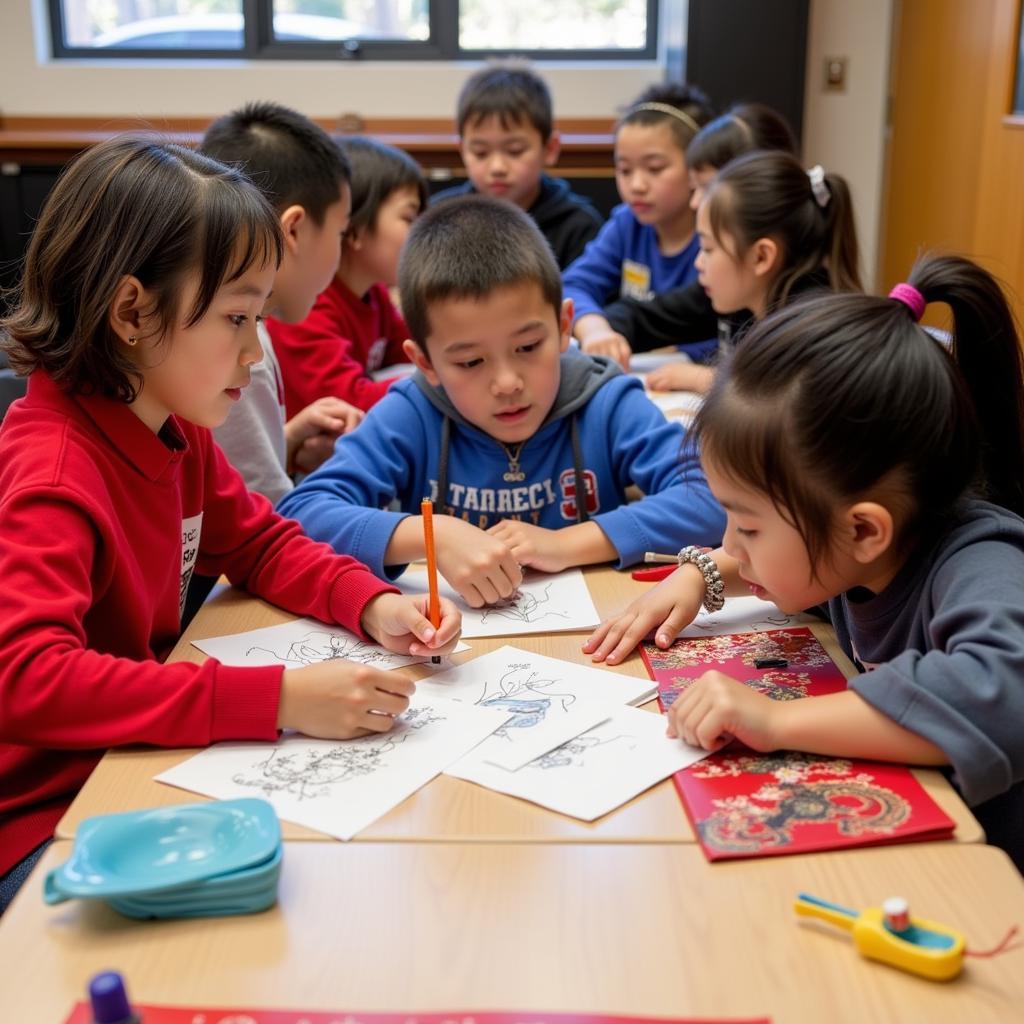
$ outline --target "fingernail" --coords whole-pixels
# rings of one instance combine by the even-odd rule
[[[663,634],[659,634],[657,638],[657,642],[662,645],[666,645],[669,643],[669,639],[667,635]]]

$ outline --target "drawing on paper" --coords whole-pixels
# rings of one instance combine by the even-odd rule
[[[389,766],[388,757],[414,733],[432,724],[446,720],[428,705],[406,710],[388,734],[368,736],[323,748],[289,751],[286,745],[273,748],[267,757],[253,764],[251,769],[234,775],[232,781],[239,786],[257,789],[266,797],[285,793],[301,801],[331,797],[336,787],[355,779],[371,775]]]
[[[599,748],[613,744],[621,744],[622,753],[636,749],[637,743],[635,736],[623,734],[603,739],[591,734],[585,734],[574,738],[561,746],[543,755],[530,765],[545,770],[564,768],[584,768],[590,754]]]
[[[366,643],[351,635],[323,630],[309,632],[293,642],[283,651],[254,645],[246,650],[246,657],[250,658],[255,654],[268,655],[280,662],[298,665],[310,665],[331,660],[346,660],[373,667],[384,667],[392,665],[396,655],[375,645]]]
[[[530,728],[539,724],[545,719],[554,702],[558,703],[563,711],[568,711],[577,698],[572,692],[557,692],[551,688],[562,681],[556,678],[545,678],[527,663],[510,663],[496,681],[485,680],[481,694],[474,704],[510,712],[514,716],[494,732],[495,736],[510,739],[508,730]]]
[[[542,587],[536,587],[530,592],[519,590],[509,598],[498,602],[481,610],[480,617],[481,624],[486,624],[489,618],[500,618],[528,624],[537,623],[554,616],[564,620],[569,618],[568,613],[552,609],[544,609],[551,599],[549,594],[552,584],[548,583]]]

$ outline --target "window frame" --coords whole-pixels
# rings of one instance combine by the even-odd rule
[[[211,48],[126,47],[108,48],[76,47],[65,45],[62,0],[47,0],[52,57],[56,60],[116,61],[129,60],[150,60],[156,63],[186,60],[205,60],[222,62],[276,60],[341,61],[406,61],[465,62],[516,56],[538,62],[604,62],[612,63],[654,61],[658,59],[659,0],[646,0],[646,46],[636,49],[465,49],[458,46],[458,4],[452,0],[429,0],[429,39],[421,41],[374,40],[318,41],[275,41],[272,32],[273,0],[242,0],[243,46],[237,49]]]

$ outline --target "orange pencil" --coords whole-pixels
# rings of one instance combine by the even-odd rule
[[[433,509],[431,499],[423,498],[421,504],[421,514],[423,521],[425,552],[426,557],[429,593],[428,616],[435,631],[439,628],[441,620],[436,558],[432,517]],[[440,657],[436,655],[431,657],[432,664],[440,664]]]

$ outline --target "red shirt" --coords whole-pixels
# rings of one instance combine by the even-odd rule
[[[249,492],[205,429],[171,418],[158,437],[123,403],[95,396],[66,396],[42,371],[31,376],[27,398],[12,404],[0,430],[0,875],[48,836],[106,747],[119,745],[202,746],[221,740],[275,740],[282,667],[226,667],[217,662],[160,664],[180,636],[180,611],[191,572],[219,574],[288,610],[336,622],[358,632],[365,603],[389,588],[359,563],[303,536],[297,523],[278,516],[266,499]]]
[[[408,361],[401,346],[409,335],[405,322],[393,304],[384,284],[373,284],[364,299],[359,297],[336,276],[329,287],[321,294],[308,317],[301,324],[285,324],[271,319],[268,324],[284,381],[286,413],[289,419],[317,399],[329,396],[340,398],[365,411],[372,407],[386,392],[391,380],[375,381],[368,375],[381,367]]]

